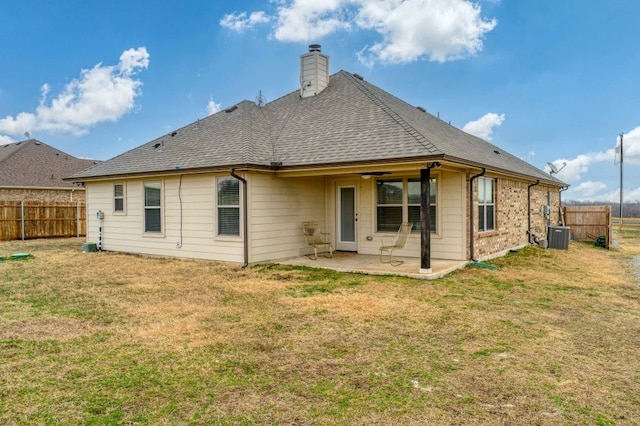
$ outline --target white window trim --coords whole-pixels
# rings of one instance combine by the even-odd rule
[[[162,238],[165,236],[166,226],[164,219],[165,217],[165,207],[164,198],[165,194],[164,181],[162,178],[157,180],[146,180],[142,182],[142,198],[141,202],[142,206],[142,229],[144,237],[158,238]],[[146,218],[145,212],[147,208],[145,204],[145,185],[150,183],[160,183],[160,204],[159,208],[161,213],[160,216],[161,232],[149,232],[145,230],[146,226],[145,222]]]
[[[114,215],[118,215],[127,216],[127,187],[126,182],[122,181],[123,182],[114,182],[112,186],[112,198],[113,196],[112,212]],[[120,211],[116,210],[115,201],[116,203],[115,188],[116,185],[122,185],[123,191],[122,199],[123,201],[123,210]]]
[[[243,216],[245,213],[242,208],[243,204],[243,199],[242,182],[239,182],[239,203],[237,207],[239,211],[239,235],[219,234],[218,232],[219,226],[219,208],[227,206],[218,204],[218,182],[221,180],[236,179],[231,176],[216,176],[214,183],[214,240],[219,241],[240,241],[244,238],[243,233]],[[236,206],[228,206],[232,208]]]
[[[376,179],[373,183],[373,230],[374,234],[387,235],[395,233],[390,231],[378,231],[378,224],[377,209],[378,205],[376,181],[395,180],[401,179],[403,184],[402,217],[402,222],[408,222],[408,213],[410,205],[417,205],[408,203],[408,185],[409,179],[420,179],[419,176],[389,176]],[[431,172],[430,178],[436,178],[436,204],[435,208],[436,212],[436,230],[431,232],[432,237],[439,237],[441,234],[440,230],[442,225],[442,221],[440,213],[441,207],[441,177],[439,173],[435,173]],[[384,206],[399,206],[399,204],[387,204]],[[412,233],[420,232],[414,228],[412,229]]]
[[[486,177],[482,176],[484,177],[479,177],[479,182],[488,180],[492,181],[493,201],[492,203],[480,203],[480,185],[478,182],[478,189],[477,187],[478,195],[477,207],[478,221],[478,233],[481,234],[495,232],[497,227],[496,225],[497,217],[497,207],[496,209],[497,201],[496,197],[497,187],[497,179],[490,177]],[[484,215],[484,222],[486,227],[486,206],[493,206],[493,225],[492,229],[488,229],[480,230],[480,220],[479,207],[481,206],[485,206]]]

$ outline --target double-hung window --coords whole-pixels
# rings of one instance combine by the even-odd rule
[[[401,222],[409,222],[413,223],[413,230],[418,232],[421,228],[420,214],[421,204],[421,183],[419,178],[397,178],[395,179],[380,179],[376,181],[376,191],[377,203],[376,220],[378,232],[395,232],[399,229]],[[431,216],[431,231],[436,232],[436,177],[431,177],[430,184],[430,196],[429,205]]]
[[[240,194],[239,181],[234,178],[217,178],[217,235],[222,236],[240,236]]]
[[[162,219],[161,192],[162,186],[161,182],[158,181],[154,182],[144,182],[144,229],[146,233],[162,233]]]
[[[479,232],[491,231],[495,229],[495,179],[480,177],[478,180],[478,228]]]
[[[118,183],[113,185],[113,191],[114,199],[113,209],[114,213],[125,213],[125,204],[124,187],[124,183]]]

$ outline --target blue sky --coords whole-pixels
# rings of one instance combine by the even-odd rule
[[[387,91],[497,145],[546,171],[548,161],[563,169],[556,176],[572,185],[563,199],[617,201],[619,197],[618,134],[624,133],[624,200],[640,201],[640,38],[640,0],[544,0],[536,1],[492,0],[392,0],[154,1],[66,1],[23,0],[0,4],[0,144],[25,140],[25,133],[77,157],[105,160],[242,100],[255,100],[260,92],[268,102],[299,88],[299,56],[308,51],[308,44],[318,43],[330,58],[330,73],[342,70],[354,72]]]

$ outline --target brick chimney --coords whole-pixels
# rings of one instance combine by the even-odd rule
[[[328,86],[329,80],[329,56],[321,54],[321,46],[318,44],[313,44],[309,46],[309,53],[301,55],[300,96],[303,98],[313,96],[318,94]]]

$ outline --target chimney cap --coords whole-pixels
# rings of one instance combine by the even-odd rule
[[[319,44],[313,44],[309,45],[309,51],[310,53],[315,52],[321,52],[321,45]]]

